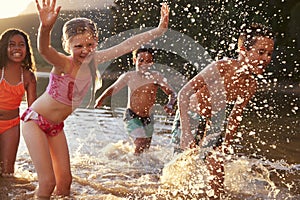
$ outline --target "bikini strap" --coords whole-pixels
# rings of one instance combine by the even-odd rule
[[[22,84],[24,81],[24,77],[23,68],[21,68],[21,80]],[[4,66],[1,70],[2,72],[1,73],[1,77],[0,81],[4,79],[4,70],[5,72]]]
[[[4,67],[2,67],[1,72],[2,70],[1,75],[2,73],[0,81],[4,78]]]
[[[24,80],[24,75],[23,70],[24,72],[23,67],[21,67],[21,81],[23,84]]]

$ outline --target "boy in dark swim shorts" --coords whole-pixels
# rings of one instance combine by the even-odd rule
[[[257,76],[262,75],[270,62],[274,48],[274,35],[269,28],[260,24],[253,24],[248,27],[242,27],[240,35],[238,39],[238,58],[226,58],[215,61],[207,66],[187,83],[183,87],[178,94],[178,106],[180,117],[181,128],[180,147],[183,150],[197,146],[206,148],[210,147],[214,150],[207,153],[205,160],[209,170],[213,178],[209,184],[214,191],[214,198],[219,198],[224,191],[224,166],[223,162],[224,158],[214,157],[209,153],[229,153],[233,149],[232,144],[237,135],[238,128],[242,119],[244,110],[256,91],[258,84]],[[190,96],[195,94],[197,96],[198,112],[201,116],[205,116],[210,127],[209,130],[205,131],[205,136],[199,145],[195,141],[194,136],[191,130],[190,118],[188,114],[189,108],[187,102],[190,102]],[[224,139],[220,147],[217,147],[218,136],[221,135],[222,131],[225,132]],[[232,104],[232,108],[230,109],[230,113],[226,114],[226,107]],[[222,129],[225,121],[225,127],[224,131]]]
[[[168,84],[165,77],[157,71],[151,71],[150,69],[153,64],[153,54],[154,52],[152,48],[140,48],[133,52],[133,61],[137,70],[125,73],[120,76],[117,81],[103,92],[96,102],[95,108],[100,108],[103,102],[106,97],[114,95],[127,85],[129,90],[127,108],[124,121],[126,130],[131,137],[133,137],[135,146],[135,154],[138,155],[150,147],[152,137],[154,129],[153,126],[153,115],[151,115],[151,110],[156,100],[156,95],[159,88],[161,88],[164,93],[169,96],[169,102],[164,106],[164,110],[168,113],[173,113],[173,107],[176,101],[177,95],[173,88]]]

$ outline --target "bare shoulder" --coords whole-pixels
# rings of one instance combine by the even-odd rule
[[[25,70],[24,69],[23,74],[25,81],[27,81],[25,80],[29,81],[27,80],[36,81],[36,74],[33,72],[29,70]]]
[[[36,87],[37,81],[36,74],[33,72],[28,70],[24,70],[23,73],[24,80],[24,84],[26,88],[29,86],[31,86]]]
[[[151,74],[154,79],[162,80],[166,80],[166,79],[163,74],[157,71],[151,71]]]
[[[224,68],[229,67],[233,65],[237,65],[238,63],[239,62],[235,59],[227,58],[222,59],[217,61],[215,61],[215,65],[219,67]]]
[[[221,74],[229,73],[233,70],[239,66],[237,65],[239,65],[237,60],[235,59],[225,58],[221,60],[219,60],[214,63],[215,65],[219,70]]]
[[[156,71],[151,71],[151,74],[157,76],[163,76],[160,72]]]
[[[126,81],[127,82],[134,79],[135,73],[136,75],[135,71],[131,71],[123,73],[119,76],[118,80]]]
[[[122,76],[119,76],[124,78],[127,77],[132,77],[136,76],[137,72],[136,74],[136,71],[129,71],[127,72],[126,72],[120,75]]]

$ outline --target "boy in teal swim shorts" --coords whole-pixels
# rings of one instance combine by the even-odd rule
[[[143,47],[133,51],[133,62],[137,70],[124,73],[118,79],[118,80],[105,90],[96,101],[95,108],[100,108],[105,98],[113,95],[117,93],[126,86],[128,87],[128,99],[127,108],[124,115],[124,122],[126,130],[130,136],[134,139],[135,150],[135,154],[138,155],[146,149],[149,149],[151,142],[154,129],[153,125],[154,123],[154,119],[151,110],[156,100],[156,95],[159,88],[169,97],[168,104],[164,106],[164,110],[169,114],[173,113],[173,107],[176,101],[177,95],[173,88],[168,84],[165,77],[160,73],[156,71],[151,71],[150,69],[153,64],[154,49]]]

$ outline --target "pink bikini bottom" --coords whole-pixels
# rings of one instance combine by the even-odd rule
[[[21,117],[21,121],[22,120],[25,122],[31,120],[35,122],[40,128],[41,130],[45,132],[46,135],[51,136],[55,136],[59,134],[63,129],[64,125],[64,122],[56,123],[54,123],[48,120],[44,117],[39,114],[30,108],[27,108],[26,110]]]

